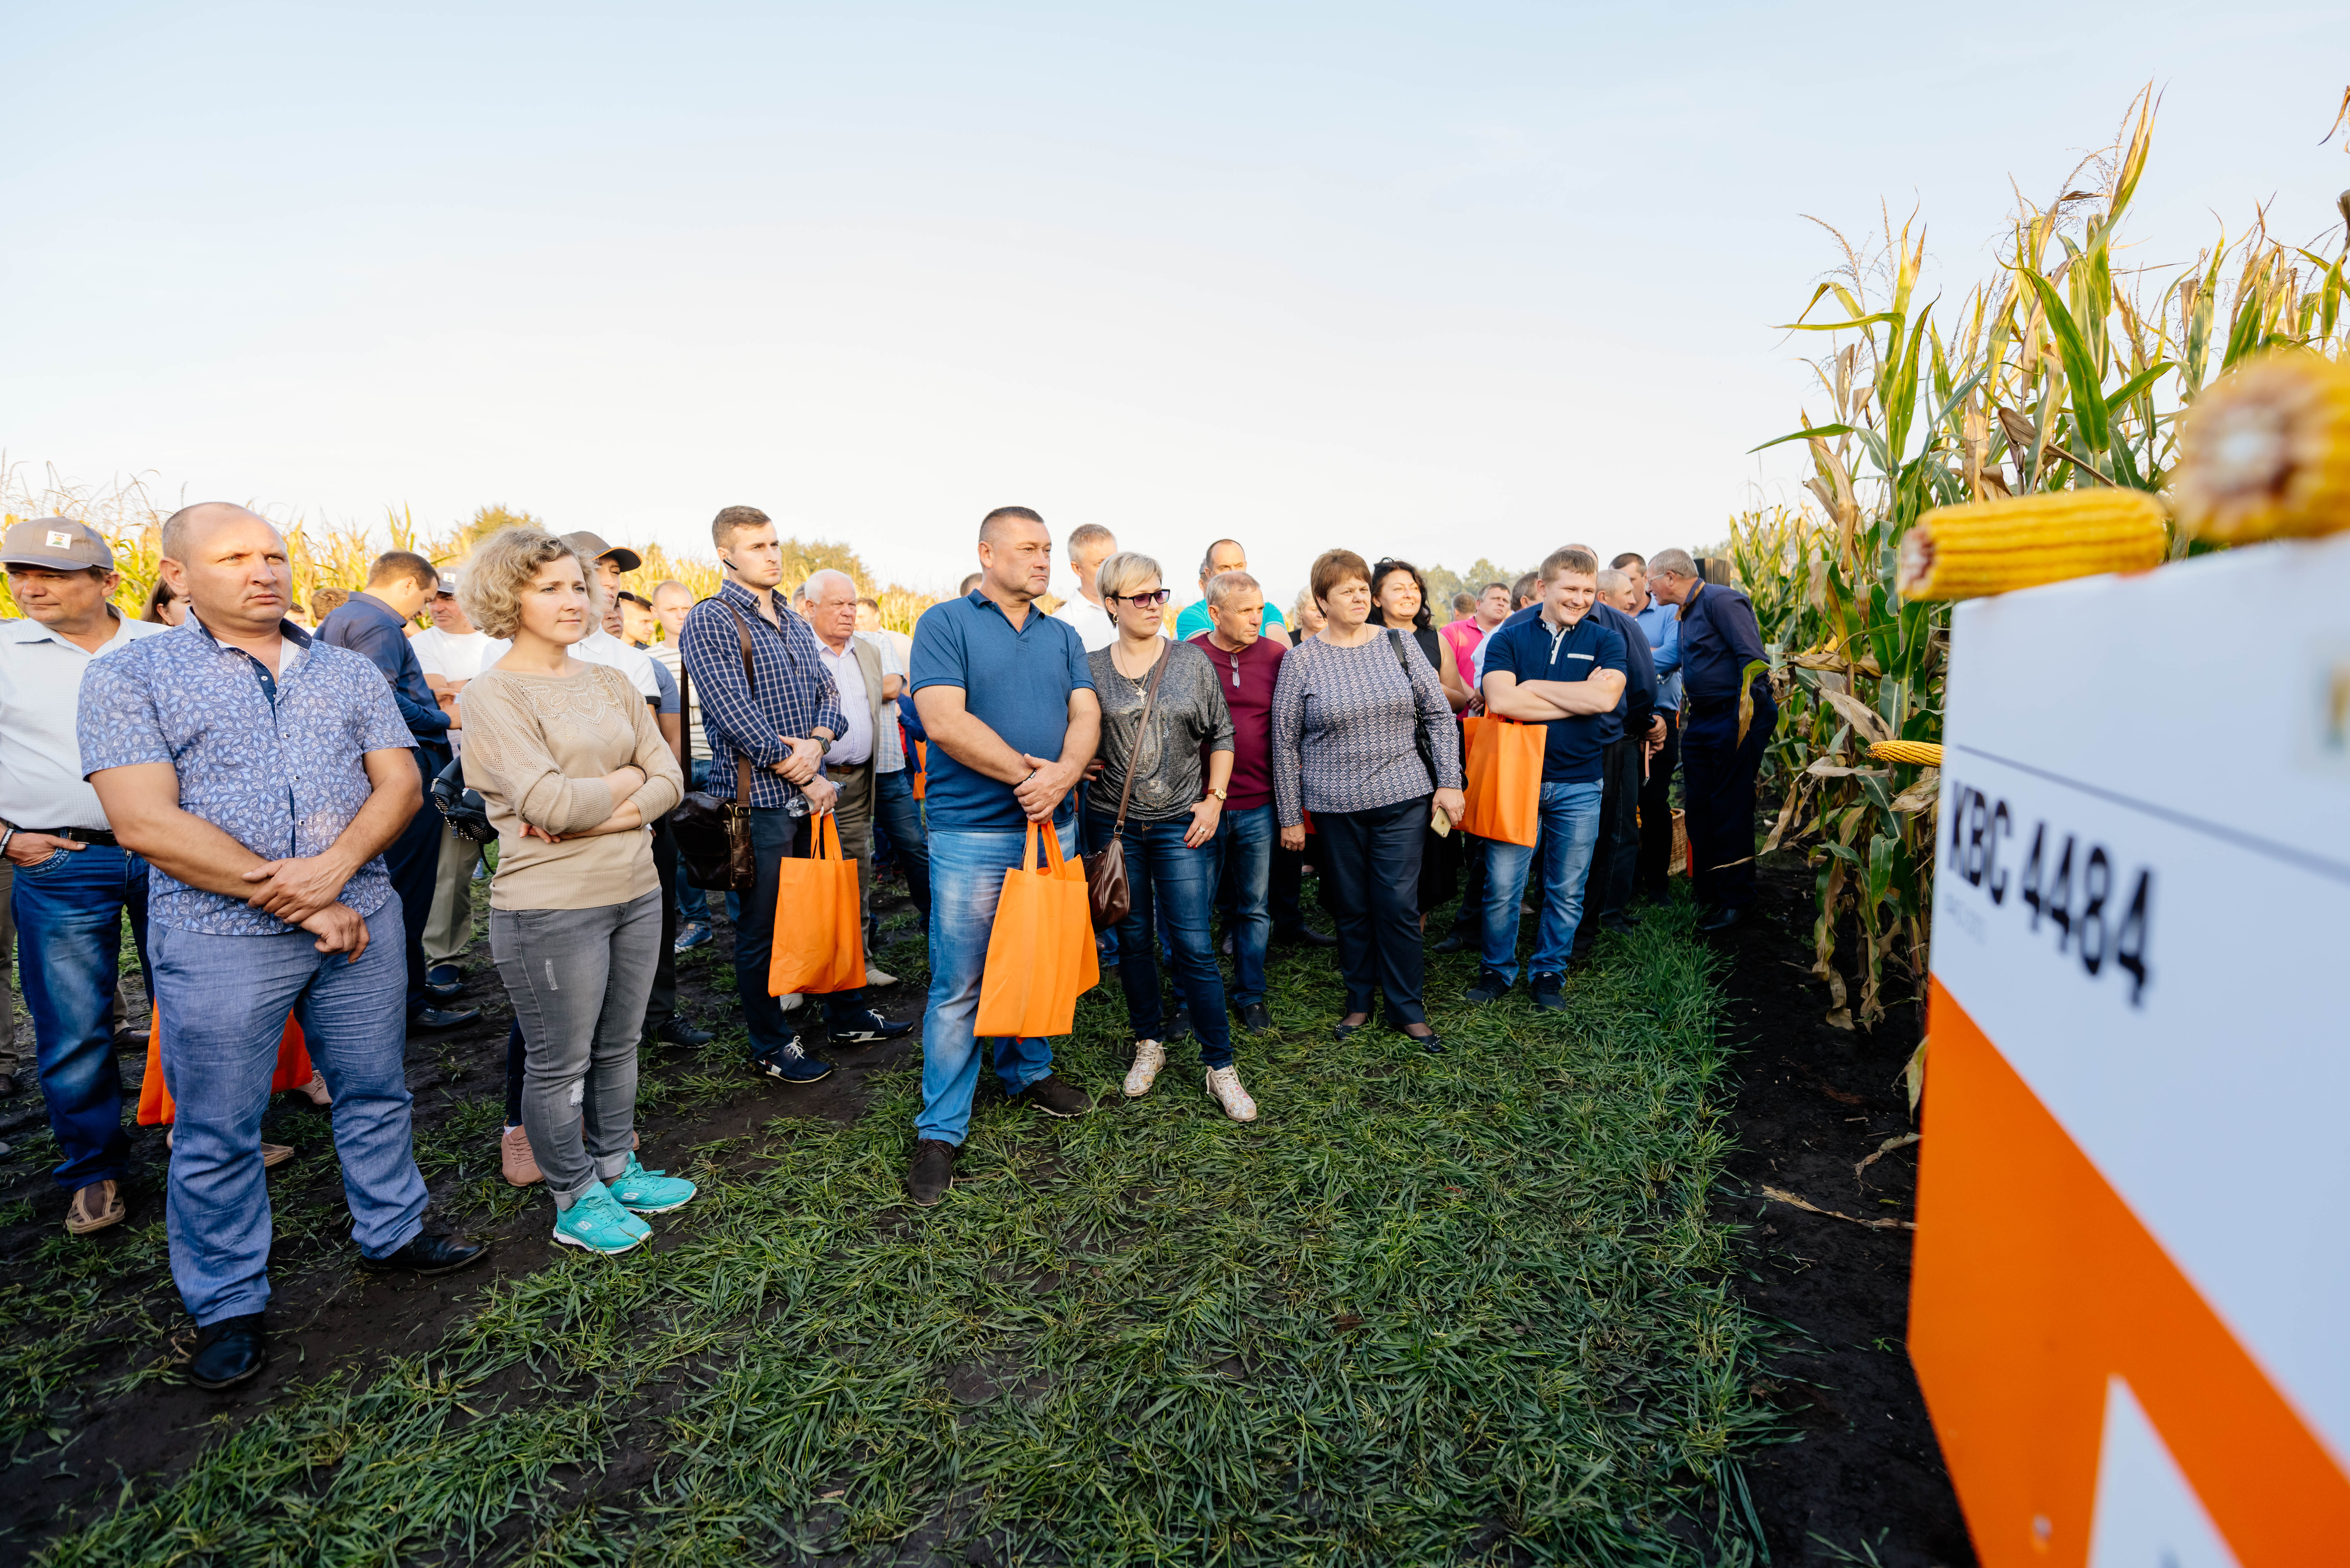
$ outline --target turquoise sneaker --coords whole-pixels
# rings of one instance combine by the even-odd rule
[[[697,1194],[695,1184],[684,1179],[666,1177],[662,1172],[646,1170],[635,1152],[630,1153],[625,1169],[608,1185],[612,1198],[632,1214],[658,1214],[681,1208]]]
[[[622,1208],[607,1188],[599,1183],[588,1189],[568,1209],[559,1211],[553,1235],[556,1241],[604,1255],[618,1255],[632,1249],[649,1238],[652,1229]]]

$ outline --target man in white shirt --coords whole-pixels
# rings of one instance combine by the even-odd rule
[[[426,606],[434,625],[411,636],[409,641],[436,701],[451,717],[450,742],[459,756],[463,747],[460,699],[463,688],[484,667],[484,653],[494,641],[473,625],[455,597],[463,567],[442,568],[436,591]],[[428,962],[427,984],[436,996],[454,995],[463,978],[456,964],[469,946],[473,931],[471,884],[484,848],[443,822],[432,908],[421,941]]]
[[[0,861],[7,867],[13,918],[20,933],[21,987],[34,1026],[38,1076],[61,1158],[52,1176],[70,1196],[65,1227],[78,1236],[120,1222],[127,1211],[120,1189],[127,1175],[129,1141],[121,1125],[121,1090],[109,1012],[119,966],[120,932],[127,913],[142,970],[146,969],[147,887],[145,861],[118,846],[94,789],[84,781],[78,736],[79,687],[91,660],[138,639],[174,629],[125,617],[108,601],[120,582],[110,547],[95,530],[60,516],[17,523],[0,540],[10,592],[27,618],[0,622]]]
[[[871,885],[870,826],[874,815],[879,758],[896,748],[893,681],[901,687],[903,679],[885,673],[882,652],[874,640],[855,634],[857,586],[846,574],[827,567],[812,575],[801,589],[806,618],[818,642],[819,652],[837,686],[846,728],[824,756],[826,775],[838,790],[835,811],[843,854],[858,860],[861,909],[869,924]],[[868,985],[893,985],[895,979],[868,963]],[[885,719],[890,734],[882,735]]]
[[[1117,538],[1109,529],[1097,524],[1086,524],[1070,532],[1066,547],[1070,568],[1077,582],[1079,597],[1066,600],[1053,614],[1075,628],[1088,653],[1111,646],[1118,637],[1117,622],[1103,605],[1096,578],[1101,563],[1118,551]]]
[[[859,635],[878,639],[893,652],[897,670],[902,675],[910,663],[911,639],[909,634],[885,628],[882,624],[880,606],[876,598],[868,596],[858,598],[857,630]]]

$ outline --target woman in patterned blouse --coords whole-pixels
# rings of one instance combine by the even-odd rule
[[[1375,992],[1385,992],[1388,1022],[1432,1052],[1441,1048],[1422,1005],[1423,955],[1415,898],[1424,833],[1436,810],[1456,821],[1465,807],[1459,732],[1438,672],[1403,635],[1368,625],[1372,600],[1369,567],[1358,555],[1344,550],[1326,552],[1313,566],[1311,591],[1328,619],[1322,632],[1284,658],[1272,703],[1272,763],[1282,845],[1303,849],[1305,814],[1313,813],[1321,846],[1316,857],[1336,919],[1347,997],[1336,1035],[1343,1040],[1368,1023]]]

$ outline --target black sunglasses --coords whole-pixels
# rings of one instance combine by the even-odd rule
[[[1171,597],[1171,589],[1162,587],[1156,590],[1130,595],[1105,594],[1105,599],[1114,602],[1123,600],[1143,607],[1162,607]]]

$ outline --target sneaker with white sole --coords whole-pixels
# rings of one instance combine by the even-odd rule
[[[643,1168],[637,1154],[632,1151],[622,1172],[606,1184],[614,1199],[633,1214],[640,1215],[668,1212],[682,1207],[696,1195],[696,1184],[685,1179],[667,1177],[664,1172]]]
[[[1124,1094],[1129,1097],[1139,1097],[1149,1094],[1166,1060],[1166,1051],[1161,1044],[1154,1040],[1143,1040],[1137,1043],[1134,1060],[1124,1081]]]
[[[592,1185],[567,1208],[558,1212],[553,1234],[556,1241],[603,1255],[617,1255],[641,1244],[651,1233],[651,1228],[624,1209],[601,1182]]]
[[[1241,1122],[1253,1121],[1258,1115],[1256,1104],[1244,1089],[1232,1065],[1207,1069],[1203,1084],[1207,1093],[1217,1101],[1230,1118]]]

